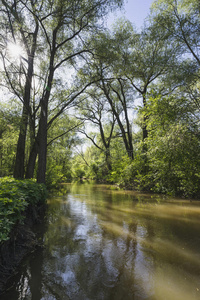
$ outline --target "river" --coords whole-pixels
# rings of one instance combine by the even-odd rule
[[[127,300],[131,299],[172,300],[187,300],[200,299],[200,201],[193,201],[168,198],[163,196],[144,194],[128,191],[116,191],[105,185],[85,184],[67,185],[69,191],[63,196],[55,196],[48,200],[48,209],[45,223],[40,229],[40,235],[44,242],[44,248],[38,250],[25,259],[19,269],[19,273],[11,280],[12,288],[0,299],[19,300],[27,299],[38,300],[87,300]]]

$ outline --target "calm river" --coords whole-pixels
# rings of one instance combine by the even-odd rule
[[[76,185],[69,185],[69,192],[64,196],[52,197],[48,202],[49,206],[45,226],[40,230],[45,247],[35,252],[23,262],[18,274],[13,280],[13,287],[0,299],[19,300],[25,299],[40,300],[69,300],[127,300],[131,299],[174,300],[187,300],[200,299],[200,201],[193,201],[174,199],[168,199],[162,196],[141,194],[133,192],[118,191],[110,190],[108,186],[87,184]]]

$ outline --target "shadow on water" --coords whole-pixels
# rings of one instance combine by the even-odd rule
[[[54,197],[48,200],[49,207],[46,219],[46,224],[40,227],[40,233],[44,243],[44,248],[38,250],[24,260],[17,276],[12,279],[11,288],[0,300],[11,299],[15,300],[28,299],[36,300],[45,299],[99,300],[141,299],[162,300],[187,300],[200,299],[200,237],[199,233],[200,217],[200,202],[193,203],[183,200],[161,198],[155,195],[139,194],[134,192],[114,191],[103,185],[95,185],[83,184],[69,186],[70,192],[64,196]]]

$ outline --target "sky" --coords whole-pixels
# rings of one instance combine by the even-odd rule
[[[134,24],[135,24],[138,29],[143,25],[144,20],[147,16],[150,10],[150,7],[153,2],[153,0],[125,0],[125,6],[124,8],[125,12],[122,11],[122,12],[115,13],[112,17],[110,17],[108,21],[108,25],[110,26],[110,24],[114,22],[114,21],[117,17],[124,16],[128,19]]]

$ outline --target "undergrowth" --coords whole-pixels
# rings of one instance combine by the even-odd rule
[[[47,194],[45,185],[41,184],[37,184],[34,180],[16,180],[12,178],[8,177],[4,177],[0,179],[0,245],[4,241],[8,240],[10,235],[11,231],[15,225],[19,223],[23,223],[25,216],[24,212],[29,205],[37,206],[40,203],[44,202]]]

